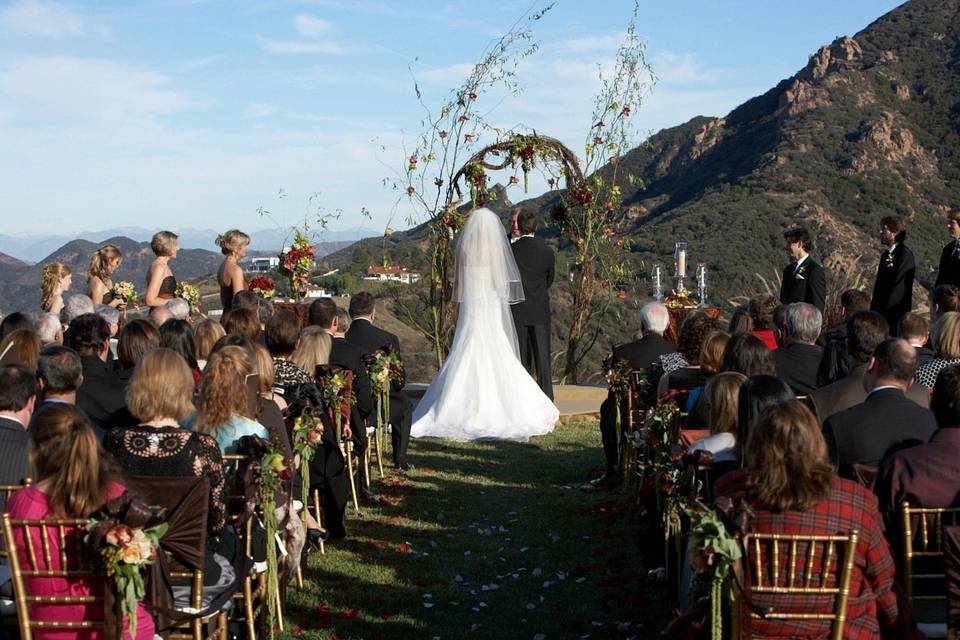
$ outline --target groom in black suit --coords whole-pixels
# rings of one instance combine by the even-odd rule
[[[552,400],[553,394],[550,345],[551,317],[549,289],[555,278],[555,259],[554,252],[545,241],[534,236],[537,226],[535,215],[529,211],[521,211],[516,217],[518,237],[513,240],[511,248],[520,273],[525,300],[511,306],[515,326],[518,336],[518,344],[522,363],[535,377],[543,392]]]
[[[879,312],[887,320],[891,333],[895,335],[898,330],[900,319],[912,310],[912,293],[916,267],[913,253],[904,242],[906,234],[906,224],[904,219],[898,216],[887,216],[882,219],[880,225],[880,240],[887,247],[880,256],[870,309]]]
[[[784,237],[786,241],[785,249],[793,261],[783,269],[782,284],[779,301],[784,305],[796,302],[805,302],[816,307],[823,313],[825,306],[826,289],[824,269],[810,257],[811,241],[809,233],[803,227],[796,227],[785,232]]]
[[[350,299],[349,310],[351,318],[350,326],[345,335],[347,342],[356,346],[366,353],[371,353],[388,344],[399,356],[400,346],[397,336],[374,325],[375,317],[375,300],[369,292],[359,292]],[[399,470],[410,470],[406,455],[410,437],[412,405],[409,399],[403,391],[404,380],[392,382],[390,393],[390,412],[391,436],[394,464]]]

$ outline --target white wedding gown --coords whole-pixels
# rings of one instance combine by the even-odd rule
[[[482,214],[496,220],[496,235],[491,231],[481,234],[484,243],[503,243],[491,252],[486,248],[466,254],[458,246],[457,265],[457,298],[460,302],[453,343],[449,355],[414,411],[411,437],[431,436],[461,441],[484,439],[524,440],[551,432],[559,417],[558,409],[521,364],[513,321],[502,280],[500,260],[511,264],[519,288],[519,276],[499,221],[491,211],[480,209],[473,212],[462,234],[467,237],[473,217]],[[493,230],[489,218],[486,222],[488,230]],[[486,264],[493,255],[493,264]]]

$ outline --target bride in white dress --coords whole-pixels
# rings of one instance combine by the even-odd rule
[[[521,440],[551,432],[559,417],[558,410],[523,366],[519,358],[518,342],[509,305],[524,300],[520,275],[502,224],[492,210],[481,208],[470,213],[456,246],[455,300],[459,306],[453,343],[449,355],[414,411],[411,437],[434,436],[453,440],[500,439]]]

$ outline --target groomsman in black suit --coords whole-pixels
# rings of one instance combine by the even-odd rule
[[[309,322],[322,328],[331,335],[332,343],[329,359],[330,364],[349,369],[353,374],[353,390],[356,400],[350,420],[351,438],[358,458],[362,460],[367,446],[366,423],[374,409],[374,405],[370,381],[363,360],[363,352],[343,337],[335,337],[338,329],[337,307],[331,298],[319,298],[312,303],[309,310]],[[365,485],[365,470],[361,463],[357,473],[357,493],[369,501],[376,497]]]
[[[935,287],[944,284],[960,286],[960,209],[954,209],[948,215],[947,227],[952,239],[942,250]]]
[[[517,217],[517,225],[520,235],[512,244],[511,248],[519,270],[525,298],[524,302],[510,306],[518,336],[518,344],[522,363],[532,375],[536,370],[536,378],[540,387],[549,398],[553,399],[550,344],[551,318],[549,291],[555,276],[555,259],[554,252],[545,241],[534,236],[537,226],[535,215],[529,211],[521,211]]]
[[[348,341],[368,354],[388,344],[398,355],[400,351],[400,344],[397,336],[374,325],[375,317],[375,300],[369,292],[359,292],[351,298],[349,309],[351,320],[350,327],[345,336]],[[390,416],[392,448],[395,467],[402,470],[410,470],[406,455],[410,437],[412,405],[409,399],[403,391],[404,381],[400,380],[392,383],[390,394]]]
[[[912,310],[912,290],[916,267],[913,252],[904,244],[906,223],[903,218],[896,216],[886,216],[880,222],[880,240],[887,248],[881,255],[873,291],[871,310],[879,312],[887,321],[891,331],[896,333],[901,318]]]
[[[785,249],[793,261],[783,269],[782,285],[779,299],[782,305],[797,302],[804,302],[813,305],[823,313],[825,305],[826,288],[825,283],[825,276],[823,268],[808,255],[811,248],[811,239],[809,233],[803,227],[796,227],[785,232],[784,237],[786,241]]]

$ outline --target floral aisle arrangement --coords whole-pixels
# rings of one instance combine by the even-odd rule
[[[175,296],[186,300],[190,306],[192,310],[198,311],[201,300],[199,289],[194,285],[184,282],[178,282],[175,292]]]
[[[364,356],[377,404],[377,420],[378,428],[375,434],[378,452],[382,452],[385,445],[382,441],[386,427],[390,422],[390,393],[393,383],[402,384],[404,377],[404,370],[402,361],[398,353],[389,345],[385,346]]]
[[[322,441],[324,426],[316,409],[307,408],[294,420],[293,435],[293,451],[300,456],[301,498],[306,504],[310,486],[310,463]]]
[[[119,281],[113,285],[112,292],[115,297],[120,299],[127,304],[136,304],[138,301],[138,294],[134,284],[129,281]]]
[[[295,229],[293,245],[285,247],[280,256],[280,271],[290,279],[292,297],[298,301],[302,298],[301,291],[305,291],[309,278],[314,266],[314,248],[306,234]]]
[[[155,562],[160,541],[169,526],[161,521],[165,514],[164,510],[133,503],[128,497],[124,496],[108,503],[96,517],[90,519],[87,525],[86,543],[91,545],[99,555],[99,560],[105,568],[113,595],[119,602],[122,614],[127,617],[129,635],[136,638],[138,603],[147,595],[143,571]]]
[[[733,572],[742,555],[741,548],[736,537],[719,511],[712,509],[700,502],[696,502],[687,510],[691,520],[691,539],[693,550],[693,568],[697,573],[697,583],[694,588],[701,590],[705,582],[709,584],[711,635],[712,640],[723,640],[722,620],[722,604],[724,597],[724,589],[734,589]]]
[[[264,442],[264,451],[257,465],[253,469],[257,503],[264,521],[266,543],[266,556],[267,568],[266,572],[267,614],[266,624],[269,637],[273,638],[278,615],[277,604],[280,590],[277,546],[274,542],[277,538],[279,528],[277,514],[276,494],[282,489],[283,483],[289,481],[292,476],[292,470],[287,466],[283,456]]]
[[[356,397],[352,389],[352,371],[321,365],[317,369],[317,382],[325,405],[334,423],[336,439],[344,454],[351,488],[351,494],[355,510],[359,511],[359,505],[354,478],[354,472],[351,440],[344,438],[343,423],[344,419],[349,420],[352,406],[356,403]]]
[[[253,292],[264,299],[271,299],[275,296],[276,290],[275,283],[272,278],[265,276],[259,276],[252,278],[248,285],[248,290]]]

